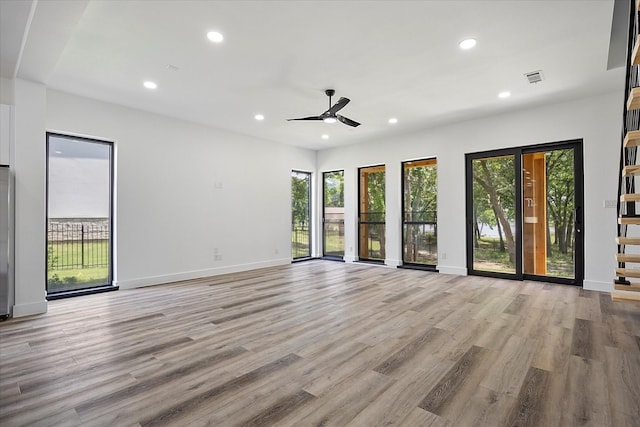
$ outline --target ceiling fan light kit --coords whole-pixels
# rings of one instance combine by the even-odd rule
[[[360,125],[360,123],[338,114],[336,114],[350,102],[349,98],[341,97],[332,107],[331,102],[331,97],[335,94],[335,90],[331,89],[326,89],[325,93],[329,98],[329,109],[317,116],[312,116],[292,119],[288,119],[288,121],[317,121],[321,120],[327,123],[334,123],[338,121],[349,126],[356,127]]]

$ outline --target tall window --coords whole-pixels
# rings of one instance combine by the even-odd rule
[[[307,172],[296,171],[292,171],[292,255],[293,259],[309,258],[311,254],[310,203],[311,179],[311,174]]]
[[[49,297],[77,293],[82,291],[112,288],[112,143],[48,133],[47,138],[47,273],[46,290]]]
[[[344,255],[344,171],[336,171],[332,172],[323,172],[323,256],[328,257],[338,257],[342,258]]]
[[[385,165],[359,168],[359,260],[384,261],[385,257]]]
[[[403,264],[434,266],[438,263],[437,244],[437,169],[436,158],[404,162],[402,163],[403,185]]]

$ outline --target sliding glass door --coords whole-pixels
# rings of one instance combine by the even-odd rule
[[[562,283],[581,284],[583,275],[582,205],[583,195],[582,168],[582,141],[567,142],[473,154],[467,154],[467,263],[470,274],[474,274],[523,279],[536,279]]]
[[[342,259],[344,256],[344,171],[323,172],[323,257],[336,258]]]

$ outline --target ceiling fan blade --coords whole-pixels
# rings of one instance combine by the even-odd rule
[[[357,122],[343,116],[339,115],[337,115],[337,120],[343,123],[344,124],[354,127],[356,127],[360,125],[361,124]]]
[[[287,119],[287,121],[297,121],[318,120],[322,120],[324,119],[320,116],[309,116],[311,117],[297,118],[291,119]]]
[[[340,110],[346,106],[350,101],[348,98],[341,97],[337,102],[326,111],[323,113],[323,117],[325,115],[329,116],[333,116]]]

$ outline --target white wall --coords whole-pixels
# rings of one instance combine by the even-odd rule
[[[46,274],[45,251],[45,142],[46,89],[43,85],[16,79],[14,89],[15,103],[14,118],[15,122],[14,147],[12,155],[15,184],[15,301],[13,309],[13,317],[19,317],[44,312],[47,308],[44,285]]]
[[[315,152],[239,135],[165,117],[49,90],[47,98],[47,130],[93,136],[116,141],[116,216],[117,284],[124,288],[147,285],[286,263],[290,262],[290,170],[295,169],[315,171]]]
[[[585,230],[585,289],[611,290],[614,277],[615,259],[616,211],[603,208],[603,200],[616,200],[617,189],[623,93],[613,93],[564,103],[539,107],[428,130],[390,140],[380,140],[344,147],[324,150],[318,153],[318,173],[330,170],[345,169],[345,218],[346,260],[355,260],[357,248],[357,167],[374,164],[387,164],[387,241],[388,265],[396,265],[401,254],[400,173],[400,161],[436,156],[438,163],[438,216],[439,270],[445,273],[466,274],[465,228],[465,153],[582,138],[584,142]]]
[[[616,93],[470,121],[387,140],[313,152],[50,90],[39,84],[16,80],[14,89],[16,201],[16,285],[14,317],[46,311],[44,292],[45,262],[44,224],[45,214],[45,129],[116,141],[116,284],[126,288],[287,263],[290,259],[290,171],[294,169],[312,171],[316,189],[321,187],[316,180],[322,171],[345,169],[345,216],[346,260],[354,260],[357,247],[357,166],[387,164],[387,249],[389,266],[397,264],[400,258],[400,161],[434,156],[438,158],[439,188],[439,271],[465,275],[464,153],[483,150],[583,138],[585,159],[585,289],[609,290],[614,276],[616,209],[603,209],[603,199],[616,199],[622,94]]]

